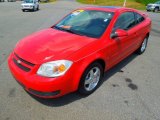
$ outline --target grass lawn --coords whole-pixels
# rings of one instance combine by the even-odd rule
[[[87,4],[104,5],[107,6],[123,6],[123,4],[124,0],[76,0],[79,2]],[[126,7],[138,9],[143,10],[145,9],[145,4],[144,4],[137,2],[135,1],[137,0],[127,0]]]
[[[49,2],[55,2],[57,0],[49,0]]]
[[[48,2],[39,2],[43,4],[44,3],[49,3],[57,1],[55,0],[48,0]]]

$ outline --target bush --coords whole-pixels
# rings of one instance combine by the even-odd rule
[[[142,3],[146,5],[149,3],[153,3],[159,0],[136,0],[136,2]]]

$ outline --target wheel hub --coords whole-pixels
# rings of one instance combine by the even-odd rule
[[[84,85],[86,90],[88,91],[92,91],[97,85],[100,79],[100,69],[97,67],[95,67],[91,69],[88,73],[85,80],[85,84]]]

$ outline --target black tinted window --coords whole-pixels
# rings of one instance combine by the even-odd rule
[[[117,29],[120,29],[127,30],[131,28],[136,24],[135,17],[133,12],[126,12],[122,14],[121,14],[118,19],[114,26],[113,31]]]
[[[143,21],[144,21],[144,17],[141,15],[137,13],[135,13],[136,18],[136,22],[139,23]]]

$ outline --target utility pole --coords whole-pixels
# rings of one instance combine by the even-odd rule
[[[124,0],[123,8],[124,7],[126,7],[126,4],[127,0]]]

